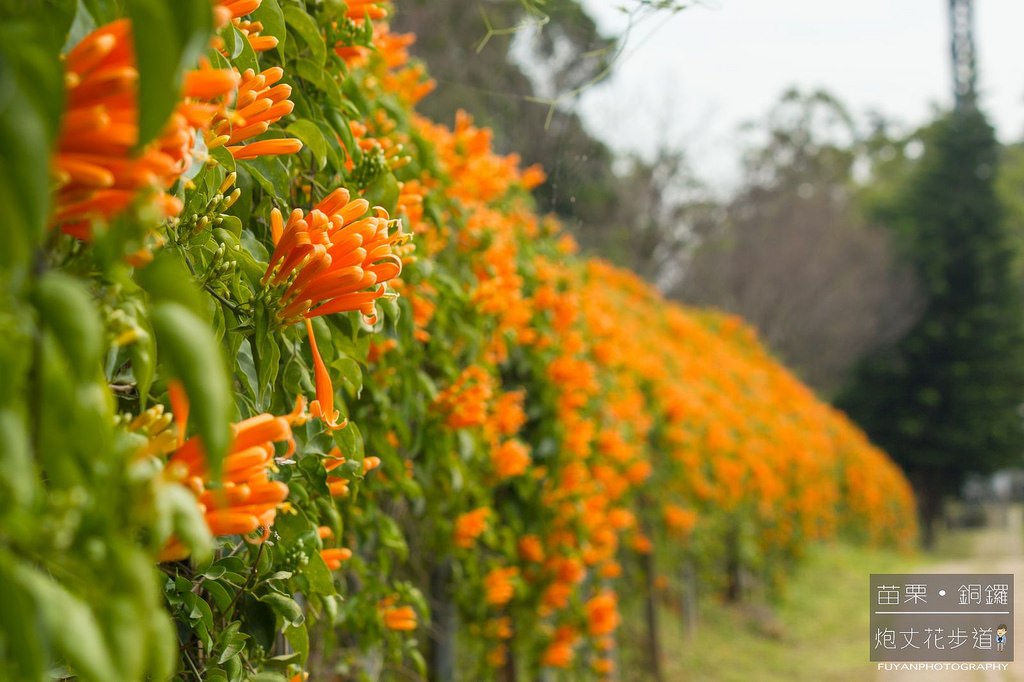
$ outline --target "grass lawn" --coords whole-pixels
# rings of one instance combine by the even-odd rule
[[[706,599],[700,608],[698,629],[692,641],[686,638],[679,615],[666,608],[658,616],[662,630],[665,682],[689,681],[742,682],[869,682],[876,678],[876,666],[869,661],[868,636],[869,624],[868,583],[870,573],[900,573],[920,570],[923,557],[835,543],[813,547],[786,584],[784,594],[772,605],[728,605]],[[623,651],[622,680],[632,682],[648,679],[640,662],[630,662],[628,653]],[[642,618],[637,618],[627,615],[628,635],[635,645],[643,640]]]

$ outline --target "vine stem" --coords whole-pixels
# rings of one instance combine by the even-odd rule
[[[246,582],[236,594],[226,609],[224,609],[225,614],[228,614],[232,610],[242,593],[246,592],[251,584],[258,570],[258,564],[262,554],[265,544],[266,543],[260,543],[252,568]]]

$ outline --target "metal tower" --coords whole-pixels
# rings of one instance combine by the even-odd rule
[[[949,0],[950,14],[952,60],[955,107],[957,111],[975,107],[976,68],[973,32],[973,0]]]

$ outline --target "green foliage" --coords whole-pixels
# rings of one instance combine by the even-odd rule
[[[906,255],[919,275],[928,301],[923,315],[899,342],[866,359],[856,382],[840,401],[878,443],[887,449],[918,481],[926,498],[933,501],[970,471],[986,471],[1019,462],[1022,439],[1019,390],[1024,376],[1024,343],[1019,283],[1012,277],[1013,249],[1008,240],[1001,205],[995,191],[998,174],[997,145],[991,128],[980,112],[968,111],[942,118],[924,132],[924,155],[885,214],[902,237]]]

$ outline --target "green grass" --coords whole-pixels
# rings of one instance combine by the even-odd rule
[[[868,682],[876,679],[876,666],[869,661],[868,635],[869,625],[868,581],[870,573],[901,573],[919,570],[924,557],[839,544],[827,544],[813,548],[788,579],[781,597],[772,605],[729,605],[709,600],[701,604],[698,629],[692,640],[686,638],[679,615],[666,608],[659,613],[663,644],[665,681],[764,682]],[[649,679],[635,651],[623,651],[622,679],[629,682]],[[642,621],[629,617],[633,647],[642,639]]]

